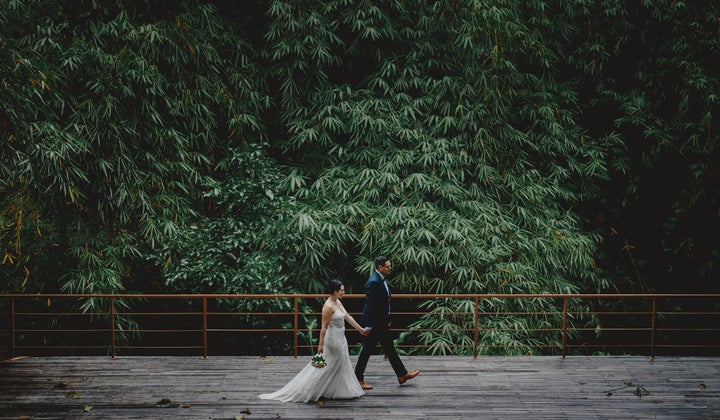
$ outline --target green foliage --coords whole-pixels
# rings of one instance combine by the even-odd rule
[[[593,3],[584,18],[585,41],[570,58],[583,72],[585,78],[584,95],[587,101],[585,126],[599,137],[612,136],[606,146],[612,182],[604,185],[602,204],[593,208],[590,216],[599,221],[607,239],[599,254],[600,262],[614,278],[632,278],[631,290],[670,292],[717,292],[720,257],[716,232],[720,231],[720,191],[717,164],[720,159],[718,119],[720,115],[720,83],[716,70],[720,64],[720,39],[717,19],[720,9],[711,2],[668,1],[634,2],[612,1]]]
[[[344,279],[349,292],[360,292],[376,254],[392,257],[396,271],[393,283],[398,291],[432,293],[564,293],[610,291],[716,291],[720,248],[712,233],[718,230],[720,199],[718,176],[718,8],[706,2],[605,0],[470,2],[355,2],[346,0],[246,2],[115,3],[14,0],[0,3],[0,156],[0,234],[2,291],[124,292],[131,291],[250,293],[321,292],[330,276]],[[557,301],[538,299],[524,304],[507,299],[483,302],[482,335],[481,353],[506,345],[522,354],[557,345],[559,337],[541,331],[558,326],[558,315],[513,317],[513,312],[558,314]],[[424,304],[431,313],[411,324],[418,331],[401,339],[428,344],[430,353],[469,353],[475,311],[463,300],[436,300]],[[101,302],[90,299],[85,309],[102,311]],[[285,309],[287,302],[273,302],[269,310]],[[594,319],[573,319],[575,323],[592,326]]]
[[[165,264],[164,276],[168,289],[183,293],[262,294],[289,293],[298,290],[284,289],[287,279],[282,272],[284,255],[277,249],[284,238],[266,234],[266,226],[276,223],[292,211],[292,201],[277,194],[283,178],[272,160],[268,158],[262,148],[248,146],[246,150],[232,149],[229,156],[220,164],[220,172],[216,175],[223,181],[213,181],[205,186],[205,197],[211,209],[206,216],[196,223],[178,231],[158,254]],[[241,301],[244,310],[257,310],[258,301]],[[287,300],[272,304],[273,308],[289,309]]]
[[[398,286],[403,290],[415,292],[562,293],[606,288],[596,273],[593,259],[596,237],[584,232],[575,208],[581,201],[597,194],[596,182],[606,176],[601,146],[585,135],[576,121],[579,106],[575,84],[563,80],[556,68],[560,60],[546,36],[553,10],[524,10],[525,3],[515,2],[502,9],[462,3],[453,10],[435,3],[407,9],[400,2],[382,10],[365,3],[352,12],[329,3],[322,18],[315,19],[313,30],[321,33],[335,29],[344,38],[302,38],[308,23],[302,14],[277,13],[278,26],[296,29],[288,33],[271,29],[271,52],[278,75],[294,74],[279,82],[284,86],[283,113],[290,134],[288,146],[303,164],[289,184],[306,217],[296,219],[303,265],[319,270],[353,251],[357,272],[367,273],[368,261],[376,254],[386,254],[395,260]],[[424,343],[463,342],[463,334],[446,336],[431,315],[413,325],[430,330],[419,336]],[[324,60],[307,66],[308,51],[345,48],[347,61]],[[358,81],[332,79],[338,67],[364,76]],[[444,320],[444,324],[467,325],[467,319]],[[538,24],[528,23],[526,12],[537,18]],[[366,21],[354,20],[357,13],[371,17]],[[373,48],[357,48],[357,44],[370,44]],[[457,304],[447,310],[462,312]]]
[[[150,21],[131,15],[126,9],[102,10],[88,3],[77,10],[58,4],[47,8],[37,2],[8,2],[2,9],[3,37],[2,96],[9,98],[2,120],[2,154],[3,226],[7,233],[6,254],[13,255],[15,267],[24,266],[31,283],[11,277],[9,282],[26,291],[42,288],[41,270],[31,270],[32,258],[61,259],[65,265],[54,276],[63,275],[62,291],[95,293],[123,291],[132,275],[131,268],[148,250],[157,247],[198,215],[202,186],[212,182],[214,161],[234,142],[257,141],[261,125],[260,111],[269,105],[256,72],[252,51],[211,6],[192,4],[171,19]],[[19,236],[45,238],[43,256],[23,250]],[[28,232],[22,222],[33,214],[33,231]],[[84,19],[67,21],[67,14],[77,14]]]

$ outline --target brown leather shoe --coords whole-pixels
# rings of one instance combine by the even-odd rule
[[[409,372],[402,376],[398,377],[398,380],[399,384],[403,384],[404,383],[408,380],[413,378],[417,376],[420,372],[419,370],[415,370],[414,372]]]
[[[373,386],[368,384],[367,383],[363,381],[359,381],[359,383],[362,389],[364,390],[368,390],[373,389]]]

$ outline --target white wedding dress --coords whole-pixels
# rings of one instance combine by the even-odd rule
[[[291,380],[281,389],[272,393],[259,395],[260,399],[273,399],[288,402],[303,402],[316,401],[321,398],[332,399],[348,399],[360,397],[365,394],[358,382],[351,364],[345,332],[345,313],[337,310],[332,315],[325,337],[323,345],[323,354],[328,366],[321,368],[316,368],[309,363]]]

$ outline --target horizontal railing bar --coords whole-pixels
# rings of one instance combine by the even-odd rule
[[[477,297],[484,299],[500,298],[505,299],[510,298],[533,299],[559,299],[566,298],[589,299],[602,299],[615,298],[626,299],[649,298],[677,298],[696,297],[719,298],[720,294],[703,294],[699,293],[679,294],[658,293],[642,294],[519,294],[408,294],[394,293],[393,298],[410,299],[473,299]],[[266,299],[270,298],[285,299],[327,298],[327,294],[141,294],[72,294],[51,293],[42,295],[26,294],[0,294],[0,297],[13,297],[43,299],[50,297],[77,298],[104,298],[127,299],[200,299],[204,298],[215,299],[241,298],[246,299]],[[343,298],[364,298],[365,294],[346,294]]]
[[[20,349],[104,349],[109,347],[108,345],[84,346],[58,346],[46,345],[38,346],[20,345],[16,345],[15,348]]]
[[[115,348],[118,349],[202,349],[204,346],[130,346],[116,345]]]
[[[661,332],[667,332],[688,331],[686,332],[694,331],[715,332],[720,332],[720,329],[714,328],[656,328],[656,331]]]
[[[645,348],[649,347],[649,344],[567,344],[566,347],[581,348],[592,348],[590,347],[608,348],[612,347],[615,348],[624,348],[628,347],[637,348]],[[657,348],[657,343],[656,346]]]
[[[716,312],[681,312],[673,311],[675,312],[658,311],[657,314],[660,315],[712,315],[716,316],[720,315],[720,313]]]
[[[607,311],[587,312],[578,312],[568,311],[568,315],[652,315],[652,311],[643,311],[611,312]]]
[[[703,299],[700,303],[708,303],[707,299],[717,299],[720,294],[462,294],[405,294],[395,293],[393,299],[408,299],[410,311],[394,311],[393,316],[400,319],[402,328],[390,328],[393,333],[448,333],[460,336],[476,335],[472,345],[400,344],[399,348],[422,349],[461,349],[477,355],[477,349],[561,349],[565,358],[565,348],[646,348],[654,358],[654,348],[688,348],[717,349],[720,345],[687,344],[693,337],[674,334],[695,333],[699,339],[720,331],[712,325],[694,326],[704,323],[692,321],[698,316],[720,316],[720,312],[703,311],[703,305],[690,305],[691,299]],[[67,294],[55,293],[42,295],[0,294],[0,305],[4,298],[11,298],[8,315],[11,325],[7,331],[0,331],[0,336],[10,336],[12,355],[16,349],[108,349],[115,358],[115,349],[202,349],[205,358],[208,350],[207,334],[269,334],[310,334],[312,338],[321,328],[301,328],[297,316],[318,317],[322,313],[315,309],[326,294]],[[486,308],[493,305],[485,302],[495,299],[530,299],[552,301],[553,310],[546,312],[539,310],[482,311],[479,302]],[[269,299],[286,300],[296,310],[288,311],[236,312],[223,307],[230,301],[239,299],[256,301]],[[613,311],[606,306],[597,311],[568,311],[567,302],[595,300],[645,300],[629,311]],[[414,301],[433,300],[473,300],[475,310],[439,313],[422,311]],[[455,328],[411,328],[405,320],[418,316],[433,319],[440,317],[464,317],[469,320]],[[528,334],[527,343],[521,338],[518,344],[479,344],[479,333],[489,342],[487,334],[504,332]],[[518,328],[504,321],[500,327],[493,327],[486,317],[513,317],[536,317],[539,328]],[[109,299],[109,312],[65,312],[79,306],[79,299]],[[178,346],[131,345],[132,342],[154,342],[149,337],[155,334],[182,333]],[[566,325],[568,318],[574,319],[588,316],[612,318],[611,327]],[[95,342],[71,334],[107,334],[110,344],[99,346],[65,345],[73,340]],[[615,333],[609,336],[614,343],[575,343],[589,332]],[[226,317],[265,317],[260,326],[287,324],[291,328],[246,328],[247,319],[232,320]],[[688,300],[686,306],[694,307],[696,311],[659,310],[659,306],[676,307],[658,299]],[[21,345],[44,333],[62,345]],[[623,333],[635,333],[650,343],[632,344],[618,342]],[[533,337],[552,337],[562,333],[562,343],[532,344]],[[129,326],[140,327],[126,330],[115,316],[137,318]],[[116,344],[117,334],[138,334],[121,345]],[[299,299],[306,299],[312,308],[306,312],[299,311]],[[59,318],[60,327],[50,328],[48,317]],[[122,311],[115,311],[119,298],[128,300]],[[365,299],[365,294],[346,294],[344,299]],[[613,320],[615,315],[631,318],[619,325]],[[313,349],[315,344],[301,345],[295,340],[294,348]],[[60,300],[61,304],[45,308],[45,301]],[[195,333],[201,338],[204,345],[193,345]],[[164,300],[173,304],[159,306],[151,300]],[[57,332],[68,334],[68,338],[55,340]],[[170,325],[174,328],[152,329],[154,325]],[[59,312],[40,312],[44,309],[59,309]],[[208,310],[208,300],[216,300],[211,305],[214,310]],[[557,310],[557,303],[564,303],[562,311]],[[240,323],[242,328],[232,328],[234,323]],[[651,304],[653,310],[641,310]],[[164,318],[173,324],[158,322]],[[91,328],[100,324],[109,328]],[[132,312],[136,305],[142,312]],[[62,325],[76,328],[62,330]],[[686,343],[673,345],[673,340]],[[156,311],[168,306],[168,311]],[[76,317],[91,317],[87,321]],[[214,325],[209,328],[209,317]],[[30,309],[24,313],[17,309]],[[295,317],[294,324],[288,317]],[[194,328],[182,328],[187,324]]]
[[[223,316],[245,316],[250,315],[281,316],[285,315],[286,316],[290,316],[294,315],[294,312],[212,312],[208,311],[206,315]],[[320,312],[309,313],[301,312],[303,314],[312,314],[319,315]],[[356,313],[350,312],[352,314]]]
[[[87,313],[81,312],[15,312],[15,316],[55,316],[59,315],[66,316],[106,316],[110,313],[104,312]],[[294,315],[294,312],[207,312],[207,315],[241,316],[252,315],[280,316],[285,315],[290,316]],[[633,311],[615,312],[604,311],[590,312],[578,312],[568,311],[567,315],[653,315],[650,311],[637,312]],[[116,315],[142,315],[146,316],[173,315],[196,315],[202,311],[199,310],[194,312],[116,312]],[[563,312],[479,312],[477,315],[561,315]],[[442,313],[424,312],[394,312],[393,315],[435,315],[439,316],[456,315],[474,315],[474,312],[446,312]],[[658,311],[657,315],[703,315],[720,316],[720,313],[714,312],[674,312]],[[300,312],[300,314],[307,315],[320,315],[322,312]],[[361,312],[355,312],[349,311],[351,315],[361,314]]]
[[[76,332],[107,332],[112,331],[109,329],[16,329],[15,332],[20,333],[48,332],[53,333]],[[282,328],[272,329],[245,329],[223,328],[208,328],[207,332],[294,332],[291,330]],[[494,332],[525,331],[529,332],[548,331],[562,331],[558,328],[526,328],[521,330],[512,328],[492,328],[482,329],[477,330],[483,332]],[[201,329],[126,329],[119,332],[199,332],[204,331]],[[457,332],[468,332],[475,331],[471,328],[448,329],[444,328],[413,328],[412,330],[418,332],[436,332],[440,331]],[[656,331],[695,331],[720,332],[720,329],[708,328],[657,328]],[[639,327],[637,328],[600,328],[600,331],[648,331],[652,329]],[[574,328],[573,331],[597,331],[597,328]],[[321,329],[297,329],[301,332],[319,332]],[[391,331],[405,331],[405,329],[391,329]]]
[[[202,332],[202,329],[126,329],[117,332],[130,333],[142,332],[151,333],[195,333]]]
[[[685,344],[656,344],[656,347],[671,348],[720,348],[720,345],[708,344],[695,344],[691,345]]]
[[[562,315],[562,312],[479,312],[478,314],[479,316],[488,315],[498,316],[507,315]],[[474,314],[473,312],[464,314]],[[430,315],[435,315],[434,313],[430,313]],[[445,315],[443,314],[436,314],[439,315]]]
[[[65,316],[107,316],[109,313],[48,312],[15,312],[15,316],[56,316],[60,315]],[[254,315],[277,316],[293,316],[294,312],[208,312],[207,315],[222,316],[241,316]],[[199,310],[195,312],[116,312],[116,315],[144,315],[142,316],[189,315],[193,316],[202,312]],[[604,312],[570,312],[569,310],[568,315],[652,315],[652,312]],[[478,315],[558,315],[562,315],[562,312],[479,312]],[[474,312],[446,312],[442,313],[424,312],[394,312],[393,315],[435,315],[439,316],[456,315],[474,315]],[[720,315],[720,314],[712,312],[657,312],[658,315]],[[300,314],[307,315],[320,315],[322,312],[300,312]],[[362,313],[350,311],[350,315],[357,315]]]
[[[116,312],[115,315],[132,315],[153,316],[165,316],[169,315],[174,316],[197,316],[202,311],[198,311],[194,312]]]
[[[70,316],[98,316],[102,315],[105,316],[110,314],[106,312],[82,313],[84,312],[17,312],[16,310],[15,315],[16,317],[21,315],[40,316],[53,316],[57,315]]]
[[[45,333],[47,332],[54,333],[77,332],[109,332],[110,329],[55,329],[15,329],[15,332],[30,333],[37,332],[41,332]]]
[[[599,327],[601,328],[593,327],[589,327],[585,328],[581,327],[572,328],[573,331],[652,331],[652,327],[633,327],[635,328],[629,327]],[[657,327],[656,330],[657,332]]]
[[[210,332],[265,332],[282,333],[280,332],[289,333],[294,333],[293,329],[234,329],[236,328],[230,329],[231,328],[225,329],[214,329],[208,328],[207,331]],[[300,331],[311,331],[309,330],[297,330]],[[311,330],[314,331],[320,331],[318,330]]]

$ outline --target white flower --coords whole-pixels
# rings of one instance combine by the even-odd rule
[[[327,366],[327,364],[324,358],[322,353],[318,353],[312,357],[311,363],[314,367],[318,368],[322,368],[326,366]]]

